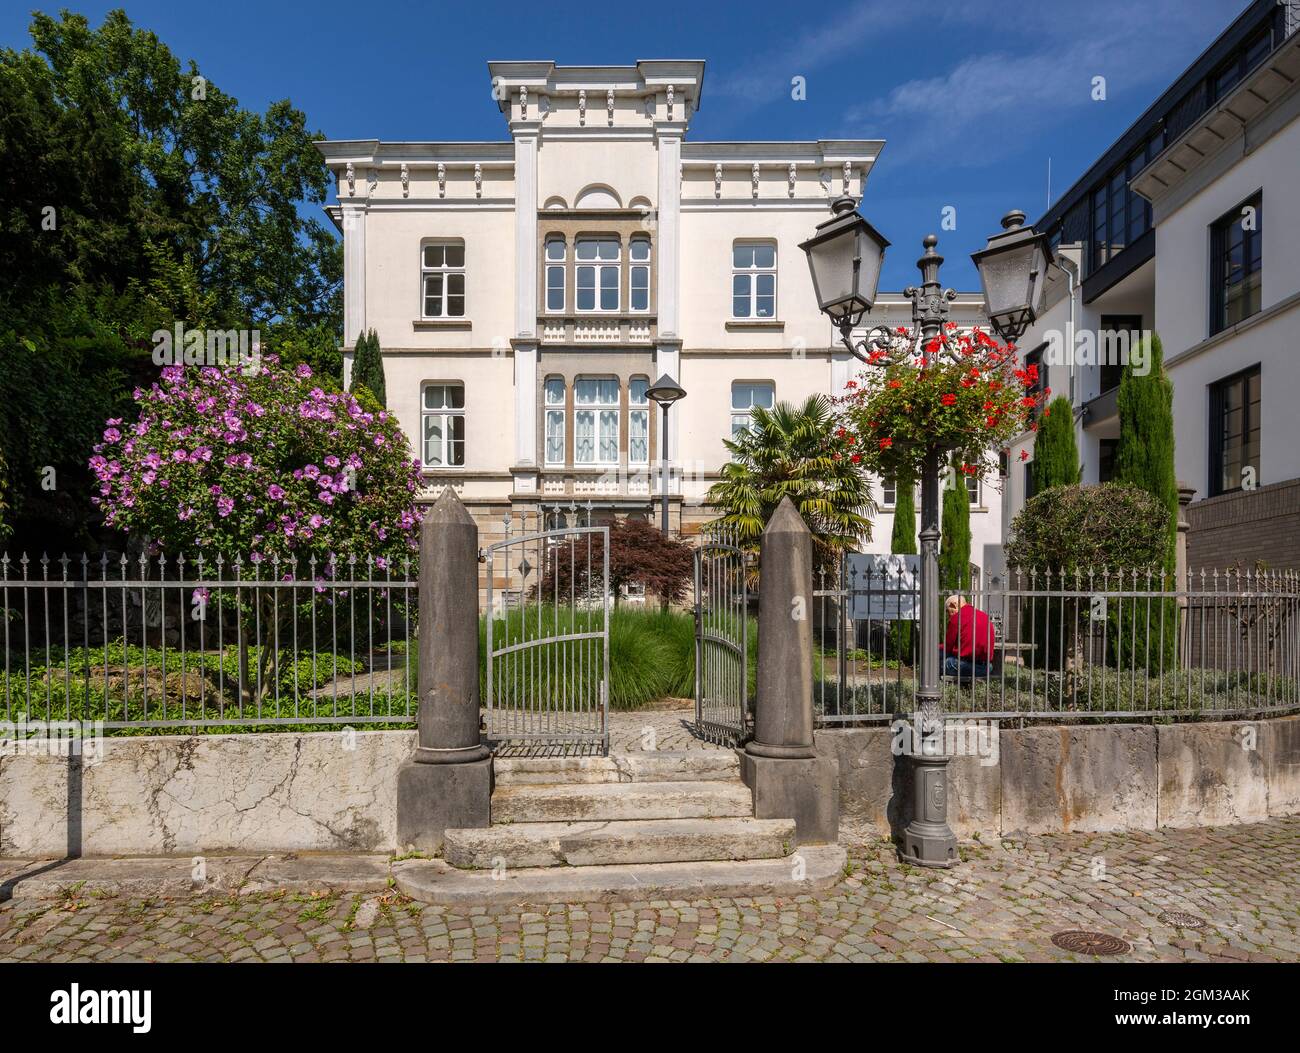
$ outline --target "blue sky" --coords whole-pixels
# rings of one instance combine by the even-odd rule
[[[205,75],[252,108],[288,96],[329,138],[504,139],[505,124],[492,99],[485,64],[488,59],[551,59],[564,64],[623,64],[642,58],[698,58],[707,60],[702,107],[689,133],[693,139],[884,138],[887,145],[870,179],[862,211],[891,241],[881,288],[896,289],[914,280],[922,235],[939,232],[945,283],[966,290],[979,286],[969,258],[1011,206],[1036,218],[1048,204],[1048,158],[1053,196],[1062,192],[1247,4],[1247,0],[1046,0],[1033,4],[986,0],[916,4],[877,0],[821,5],[753,0],[743,3],[410,3],[404,2],[283,4],[237,0],[208,3],[143,0],[110,4],[63,1],[98,23],[108,8],[123,5],[135,24],[155,31],[184,60],[193,57]],[[25,47],[30,4],[7,3],[0,15],[0,44]],[[807,100],[791,99],[791,78],[806,77]],[[940,230],[942,209],[956,207],[956,230]],[[1106,77],[1106,100],[1092,100],[1093,77]]]

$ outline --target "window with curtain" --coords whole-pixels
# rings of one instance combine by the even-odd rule
[[[635,377],[630,380],[629,393],[629,465],[649,465],[649,420],[648,379],[644,377]]]
[[[584,378],[576,381],[574,387],[574,459],[576,464],[614,465],[618,463],[619,439],[619,384],[617,378]]]
[[[464,387],[460,384],[437,383],[424,385],[422,401],[422,449],[423,465],[433,467],[462,467],[465,463],[465,410]]]
[[[545,463],[549,465],[561,465],[565,463],[565,386],[563,378],[553,377],[546,380],[544,390],[545,416],[544,420],[545,434]]]

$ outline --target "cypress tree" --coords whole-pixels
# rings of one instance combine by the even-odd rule
[[[941,588],[965,592],[970,586],[970,562],[971,540],[969,493],[963,474],[954,467],[943,492],[939,565],[939,577]]]
[[[1146,490],[1165,506],[1168,516],[1168,540],[1164,568],[1171,573],[1175,567],[1178,503],[1178,492],[1174,463],[1174,429],[1172,413],[1172,386],[1163,368],[1162,348],[1158,335],[1153,334],[1146,346],[1149,369],[1140,374],[1135,371],[1135,356],[1131,356],[1122,375],[1118,394],[1119,438],[1115,455],[1114,482]]]
[[[359,386],[364,386],[371,392],[380,405],[386,407],[386,394],[382,356],[376,331],[372,329],[359,336],[356,342],[349,391],[354,393]]]
[[[1040,493],[1053,486],[1078,484],[1081,479],[1072,408],[1066,396],[1057,396],[1050,404],[1040,423],[1034,446],[1034,459],[1032,463],[1035,493]]]
[[[916,514],[913,482],[909,480],[895,480],[896,498],[891,544],[891,554],[916,554],[918,550],[916,532]],[[894,623],[893,642],[894,655],[902,660],[912,655],[913,640],[912,625],[910,621],[898,621]]]
[[[1115,457],[1114,482],[1144,490],[1156,498],[1166,510],[1166,541],[1162,572],[1152,583],[1162,579],[1165,589],[1175,588],[1178,498],[1174,461],[1174,429],[1172,413],[1172,386],[1163,368],[1162,346],[1155,333],[1145,345],[1146,355],[1141,374],[1134,368],[1141,355],[1131,355],[1122,375],[1118,394],[1119,436]],[[1132,664],[1145,665],[1148,670],[1173,668],[1176,657],[1178,613],[1174,600],[1156,604],[1132,601],[1115,603],[1109,618],[1115,647],[1111,650],[1124,668]]]

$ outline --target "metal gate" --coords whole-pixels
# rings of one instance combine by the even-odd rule
[[[505,539],[487,548],[485,700],[487,736],[498,746],[566,747],[575,752],[608,752],[609,616],[610,612],[608,527],[566,525],[563,512],[554,514],[561,524],[550,530],[544,518],[533,532],[512,533],[512,521],[506,520]]]
[[[748,738],[752,727],[752,711],[748,701],[748,594],[744,554],[733,534],[715,530],[706,533],[704,543],[696,550],[694,563],[696,731],[703,739],[736,746]]]

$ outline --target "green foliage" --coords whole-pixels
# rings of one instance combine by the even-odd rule
[[[896,499],[891,544],[891,554],[916,554],[918,550],[916,529],[915,488],[911,480],[896,480]],[[891,649],[893,654],[907,657],[913,655],[913,627],[910,621],[898,620],[893,623],[891,630],[893,637]]]
[[[119,414],[132,388],[156,378],[148,337],[158,327],[262,329],[264,351],[283,340],[290,364],[303,361],[337,379],[342,375],[336,347],[341,315],[342,246],[302,205],[324,202],[331,179],[303,117],[287,100],[273,102],[262,112],[248,110],[120,11],[110,11],[96,29],[81,14],[33,15],[30,49],[0,49],[0,238],[0,352],[4,365],[0,372],[0,454],[10,509],[0,520],[0,535],[17,530],[19,543],[84,544],[90,479],[83,467],[92,437],[106,418]],[[48,489],[47,465],[56,471],[55,489]]]
[[[1058,396],[1053,400],[1040,419],[1034,446],[1034,458],[1032,465],[1035,492],[1039,493],[1056,486],[1073,486],[1080,482],[1080,469],[1072,410],[1069,400],[1064,396]]]
[[[1122,375],[1118,396],[1120,435],[1115,455],[1114,482],[1138,488],[1152,495],[1164,507],[1165,549],[1162,563],[1171,572],[1175,567],[1178,503],[1178,490],[1174,464],[1174,432],[1172,412],[1172,385],[1164,372],[1162,349],[1158,335],[1154,334],[1141,350],[1146,352],[1132,355]],[[1135,371],[1135,364],[1145,358],[1150,368],[1143,375]]]
[[[708,504],[722,513],[716,522],[735,531],[746,549],[756,552],[762,531],[782,499],[789,495],[813,535],[816,561],[823,566],[834,563],[840,553],[855,549],[872,535],[870,517],[877,510],[856,453],[845,443],[828,399],[815,394],[797,406],[782,401],[770,410],[754,408],[752,428],[723,443],[732,457],[721,469],[721,480],[711,486],[706,498]]]
[[[1155,570],[1160,584],[1165,541],[1162,506],[1144,490],[1109,483],[1094,487],[1058,486],[1031,497],[1013,520],[1005,549],[1009,567],[1031,576],[1018,587],[1063,590],[1105,587],[1109,570],[1109,588],[1118,588],[1116,570]],[[1038,644],[1037,660],[1051,668],[1061,668],[1065,655],[1075,646],[1080,626],[1091,616],[1090,605],[1045,598],[1024,604],[1022,636]],[[1127,667],[1134,659],[1132,632],[1112,637],[1129,643],[1110,647],[1110,656]],[[1148,661],[1145,632],[1141,638],[1142,663]],[[1176,625],[1176,610],[1166,612],[1166,625]],[[1119,603],[1108,609],[1108,618],[1119,618]],[[1172,644],[1175,635],[1171,632],[1164,638]]]
[[[971,534],[969,493],[963,475],[954,466],[943,489],[943,496],[939,560],[939,580],[941,589],[965,592],[970,588],[970,561],[972,538]]]
[[[373,328],[366,333],[361,334],[356,341],[349,391],[355,393],[360,387],[364,387],[370,391],[380,406],[386,406],[386,393],[384,372],[381,351],[377,334]]]
[[[1012,521],[1005,550],[1008,566],[1025,572],[1079,571],[1086,577],[1090,568],[1160,568],[1164,551],[1164,528],[1161,504],[1142,490],[1113,483],[1096,486],[1058,486],[1030,498]]]
[[[665,697],[690,698],[694,695],[695,658],[693,617],[689,614],[623,606],[610,611],[610,708],[618,710],[636,710]],[[498,665],[499,675],[509,676],[513,692],[543,709],[572,705],[572,698],[595,698],[601,667],[598,649],[591,652],[592,661],[574,666],[570,644],[542,644],[531,650],[529,661]],[[600,613],[561,607],[542,610],[513,611],[494,620],[494,646],[500,647],[504,641],[518,642],[554,632],[599,631]],[[757,655],[757,618],[748,619],[749,652],[748,689],[753,696]],[[486,621],[480,620],[480,691],[486,692]],[[568,669],[562,678],[547,670]]]

